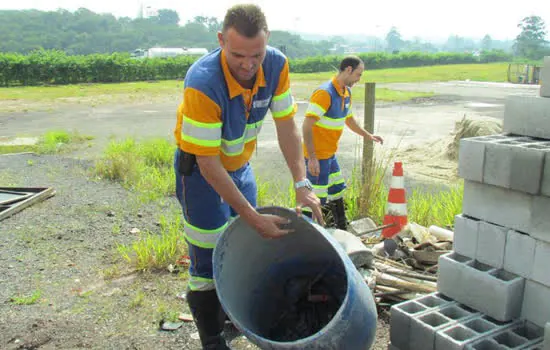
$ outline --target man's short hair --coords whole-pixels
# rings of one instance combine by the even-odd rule
[[[260,7],[254,4],[238,4],[230,8],[226,13],[223,23],[223,32],[226,32],[230,28],[234,28],[239,34],[249,38],[255,37],[261,30],[268,31],[267,22],[265,16]]]
[[[339,68],[341,72],[345,70],[348,66],[351,66],[353,71],[362,63],[363,63],[361,59],[360,58],[356,56],[350,55],[351,56],[347,56],[341,61],[340,66],[340,68]]]

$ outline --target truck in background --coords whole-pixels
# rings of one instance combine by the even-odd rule
[[[208,49],[204,48],[161,48],[155,47],[157,48],[141,49],[135,49],[131,54],[132,59],[158,58],[162,58],[182,56],[196,56],[200,57],[208,53]]]

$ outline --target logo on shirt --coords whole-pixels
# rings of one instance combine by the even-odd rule
[[[266,99],[261,100],[257,100],[253,102],[253,108],[264,108],[269,106],[271,100],[271,96]]]
[[[349,109],[350,103],[346,103],[345,106],[346,110],[348,107]]]

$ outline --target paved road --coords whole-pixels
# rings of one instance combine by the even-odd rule
[[[375,114],[375,132],[385,138],[384,150],[412,145],[416,145],[442,138],[452,132],[456,122],[465,116],[472,118],[483,118],[488,117],[502,119],[506,97],[511,94],[538,95],[538,87],[496,83],[460,82],[436,83],[409,83],[381,84],[380,86],[398,90],[433,91],[437,97],[402,103],[378,103]],[[0,137],[5,136],[39,135],[50,129],[76,130],[83,134],[95,136],[94,146],[82,152],[81,157],[93,157],[100,153],[111,137],[122,138],[128,136],[138,139],[153,137],[162,137],[173,139],[176,106],[179,101],[172,102],[140,103],[91,107],[83,104],[66,106],[52,111],[41,111],[0,114]],[[284,161],[277,146],[275,127],[269,115],[259,138],[258,155],[252,162],[258,165],[261,172],[265,170],[272,174],[277,169],[284,169]],[[346,128],[340,146],[340,157],[344,168],[349,172],[362,147],[361,139]],[[356,103],[354,109],[357,119],[362,123],[363,115],[363,105]],[[297,120],[300,126],[307,105],[300,102]]]

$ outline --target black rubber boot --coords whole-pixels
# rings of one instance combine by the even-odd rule
[[[335,225],[336,225],[336,228],[343,230],[347,230],[347,221],[345,209],[345,204],[343,198],[339,198],[339,199],[332,201],[332,205]]]
[[[226,350],[230,349],[222,335],[226,315],[225,315],[219,301],[215,289],[208,291],[189,291],[187,294],[187,301],[196,326],[198,330],[203,350]]]

